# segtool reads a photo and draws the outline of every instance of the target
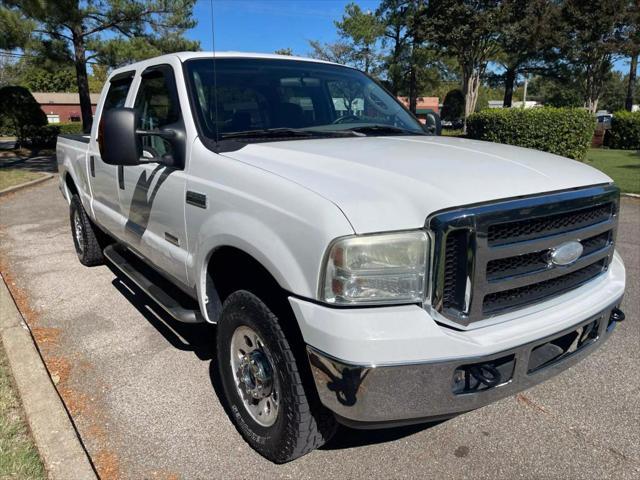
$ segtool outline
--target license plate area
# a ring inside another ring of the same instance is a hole
[[[598,340],[600,327],[602,320],[602,316],[590,322],[583,325],[574,330],[554,339],[537,346],[530,351],[527,373],[530,374],[544,368],[562,361],[590,345]]]

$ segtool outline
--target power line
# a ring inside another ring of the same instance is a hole
[[[0,56],[16,58],[24,58],[41,59],[45,57],[26,53],[8,52],[4,51],[0,51]],[[105,65],[98,62],[92,61],[86,61],[87,64],[92,65]]]

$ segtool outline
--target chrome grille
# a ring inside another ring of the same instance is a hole
[[[434,215],[426,222],[436,237],[431,298],[431,305],[449,320],[465,326],[471,323],[559,295],[586,283],[606,270],[613,254],[616,229],[619,192],[616,187],[609,185],[523,198],[454,210]],[[570,266],[555,266],[550,261],[551,249],[572,239],[583,244],[583,255]]]

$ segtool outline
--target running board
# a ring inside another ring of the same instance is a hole
[[[116,245],[109,245],[104,250],[104,255],[115,267],[168,313],[172,317],[176,320],[183,323],[201,323],[205,321],[199,310],[184,307],[177,299],[173,297],[162,288],[147,275],[141,271],[119,251]]]

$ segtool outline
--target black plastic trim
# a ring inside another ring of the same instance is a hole
[[[192,191],[186,191],[186,203],[200,208],[207,209],[207,196],[204,194]]]
[[[105,257],[124,275],[175,319],[183,323],[204,323],[204,318],[199,310],[186,308],[179,303],[178,300],[168,294],[166,290],[156,284],[152,279],[145,275],[130,262],[125,257],[118,249],[118,245],[111,245],[105,248],[104,253]]]

